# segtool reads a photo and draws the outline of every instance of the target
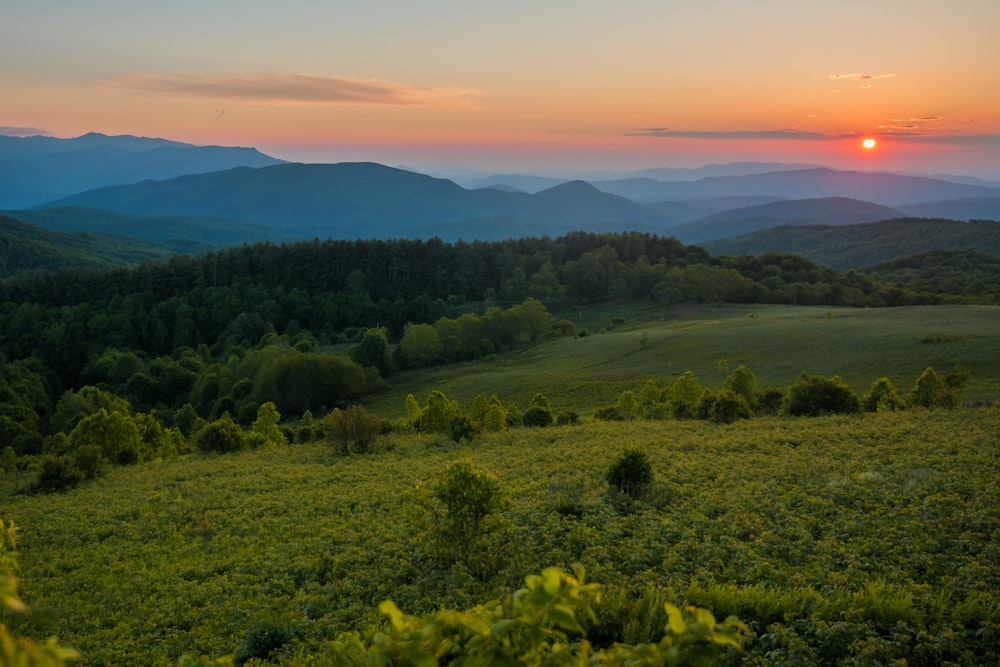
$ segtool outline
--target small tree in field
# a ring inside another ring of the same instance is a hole
[[[331,444],[336,452],[341,454],[369,452],[381,428],[378,419],[366,411],[362,406],[353,405],[343,410],[337,408],[330,412],[323,420],[323,430],[327,442]]]
[[[885,376],[873,382],[869,390],[862,399],[862,407],[865,412],[881,412],[903,410],[906,406],[905,402],[898,394],[896,389],[890,380]]]
[[[838,376],[827,377],[802,373],[789,389],[785,410],[787,414],[794,416],[818,416],[828,414],[848,414],[860,412],[860,402],[843,379]]]
[[[638,499],[646,495],[654,480],[652,466],[646,454],[637,450],[626,450],[610,467],[607,474],[607,482],[612,491],[629,496],[634,499]]]
[[[287,438],[278,426],[281,416],[274,403],[269,401],[259,406],[255,420],[251,427],[251,435],[264,444],[274,446],[280,446],[287,445]]]
[[[235,423],[229,414],[225,413],[221,418],[205,425],[195,436],[195,444],[202,452],[228,453],[243,450],[246,445],[246,437],[239,425]]]
[[[544,394],[538,393],[533,398],[522,418],[523,424],[529,426],[545,427],[552,423],[553,419],[549,400]]]
[[[477,536],[483,531],[484,523],[487,517],[501,508],[504,500],[504,494],[496,476],[486,471],[475,468],[469,458],[452,463],[440,477],[432,493],[444,506],[446,510],[442,524],[442,531],[445,541],[456,540],[468,551]]]

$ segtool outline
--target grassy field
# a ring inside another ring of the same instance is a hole
[[[908,391],[926,366],[943,373],[961,364],[972,376],[963,398],[969,403],[992,402],[1000,397],[1000,306],[946,306],[869,309],[761,305],[733,306],[716,307],[656,308],[633,306],[557,313],[576,321],[578,331],[586,326],[591,336],[552,339],[529,349],[476,362],[392,376],[390,392],[372,399],[367,407],[384,416],[403,416],[403,398],[409,392],[422,401],[431,390],[440,389],[466,407],[479,392],[493,393],[524,406],[537,391],[548,395],[555,410],[572,409],[584,415],[603,405],[612,404],[623,389],[639,390],[647,378],[666,384],[675,376],[692,369],[706,386],[719,387],[727,374],[720,371],[720,359],[730,371],[743,364],[756,375],[760,387],[787,388],[800,372],[842,376],[860,397],[878,377],[888,376],[902,393]],[[613,325],[614,318],[623,318],[624,324]]]
[[[250,629],[263,622],[289,629],[288,665],[296,665],[295,652],[320,654],[323,639],[377,621],[376,605],[388,597],[413,614],[446,606],[464,608],[507,592],[525,575],[551,565],[585,564],[591,579],[609,586],[600,620],[633,642],[643,639],[640,627],[624,620],[624,599],[660,598],[712,608],[719,617],[735,612],[758,634],[750,650],[767,664],[886,664],[905,656],[914,664],[980,664],[997,655],[1000,577],[999,409],[977,409],[804,419],[762,418],[724,426],[705,422],[648,421],[512,430],[464,443],[414,434],[386,435],[375,454],[337,457],[321,444],[261,449],[237,455],[188,457],[111,470],[105,478],[62,494],[25,497],[0,488],[0,506],[21,528],[22,596],[35,613],[13,620],[15,631],[39,638],[54,634],[83,653],[82,665],[171,665],[185,655],[219,656],[236,651]],[[464,457],[496,475],[508,498],[500,523],[484,538],[474,562],[449,562],[450,549],[435,546],[432,505],[426,492],[449,463]],[[606,496],[605,472],[626,447],[647,453],[656,481],[650,497],[625,512]]]

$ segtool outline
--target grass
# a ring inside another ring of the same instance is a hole
[[[195,455],[109,471],[106,477],[65,493],[39,496],[0,494],[4,515],[21,527],[21,593],[34,614],[17,620],[15,631],[39,638],[54,634],[83,653],[82,665],[174,665],[183,654],[220,656],[235,650],[249,627],[275,621],[318,652],[323,639],[377,620],[376,604],[389,597],[413,613],[483,601],[545,566],[583,562],[592,580],[636,593],[653,584],[671,592],[672,601],[711,606],[719,617],[736,612],[763,633],[768,623],[817,615],[829,624],[865,613],[862,637],[895,628],[895,615],[920,628],[926,616],[928,638],[998,619],[992,593],[1000,583],[1000,564],[993,545],[1000,520],[994,475],[1000,410],[982,409],[806,419],[764,418],[728,425],[699,422],[591,422],[575,427],[516,429],[460,444],[414,433],[385,436],[376,454],[337,458],[319,443],[220,456]],[[458,568],[436,566],[427,550],[433,539],[414,489],[432,484],[448,464],[463,457],[496,474],[508,497],[505,532],[492,546],[502,551],[501,576],[479,582]],[[631,514],[616,513],[605,498],[605,472],[626,447],[647,453],[656,474],[652,497]],[[580,509],[570,518],[553,509],[568,500]]]
[[[990,403],[1000,396],[1000,306],[939,306],[874,309],[755,305],[658,308],[641,307],[580,310],[560,314],[590,329],[587,337],[551,339],[527,349],[474,362],[399,374],[391,378],[392,390],[369,401],[368,408],[386,417],[404,416],[403,396],[411,392],[422,402],[431,390],[440,389],[466,407],[479,392],[493,393],[524,406],[537,391],[547,394],[556,410],[572,409],[582,413],[613,403],[623,389],[638,390],[648,378],[664,383],[690,369],[708,386],[719,387],[727,374],[720,371],[720,359],[730,371],[743,364],[756,375],[760,387],[787,388],[802,371],[823,375],[841,375],[860,397],[878,377],[888,376],[900,392],[907,392],[928,365],[941,372],[963,365],[972,376],[964,396],[966,402]],[[601,323],[610,323],[614,317],[625,321],[599,334]]]

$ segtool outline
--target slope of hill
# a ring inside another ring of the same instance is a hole
[[[946,218],[958,220],[1000,220],[1000,196],[994,197],[973,197],[943,200],[902,206],[898,209],[908,215],[917,217],[940,218]]]
[[[843,270],[861,267],[934,250],[960,250],[973,249],[980,252],[1000,256],[1000,223],[987,221],[962,222],[951,220],[901,218],[865,224],[842,226],[781,226],[736,237],[711,241],[700,245],[714,255],[758,255],[768,252],[790,253],[804,256],[820,264]]]
[[[161,260],[179,252],[189,252],[199,249],[188,244],[176,245],[151,243],[121,236],[91,232],[60,232],[47,230],[0,214],[0,278],[5,278],[29,271],[40,270],[59,270],[73,268],[106,268],[110,266],[133,264],[149,260]]]
[[[211,246],[221,247],[237,245],[250,241],[277,241],[287,237],[278,230],[265,226],[242,221],[219,218],[199,218],[163,215],[138,215],[81,207],[61,207],[35,210],[6,211],[7,215],[46,229],[59,231],[98,232],[165,244],[181,252],[185,252],[183,241],[187,242],[198,251]]]
[[[25,137],[0,136],[0,208],[26,208],[48,200],[87,190],[110,185],[135,183],[148,179],[170,178],[185,174],[210,172],[240,166],[259,167],[283,162],[250,148],[199,146],[166,140],[129,136],[113,136],[91,133],[72,139],[62,139],[41,136]]]
[[[646,199],[671,199],[701,197],[763,195],[794,199],[845,197],[891,206],[965,197],[1000,197],[1000,188],[958,183],[936,179],[884,173],[866,173],[836,170],[828,168],[809,169],[731,176],[708,177],[693,181],[659,183],[653,179],[641,181],[642,189],[634,179],[594,183],[603,191],[624,196]]]
[[[900,217],[900,212],[888,207],[843,197],[820,198],[822,199],[786,200],[718,212],[696,221],[676,227],[671,233],[684,243],[695,243],[731,237],[780,225],[853,225]]]
[[[426,236],[434,236],[437,225],[453,225],[469,220],[509,218],[541,235],[553,229],[584,229],[597,225],[609,230],[666,227],[664,217],[652,209],[620,197],[604,193],[581,181],[568,183],[532,195],[489,189],[467,190],[450,181],[372,163],[343,163],[335,164],[285,164],[257,169],[243,168],[89,191],[53,202],[45,207],[79,206],[133,214],[226,218],[277,227],[290,239],[318,235],[345,238],[385,238],[414,235],[414,230],[426,230]]]

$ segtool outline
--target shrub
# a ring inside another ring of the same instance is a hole
[[[265,402],[257,408],[256,418],[251,427],[251,432],[257,436],[264,444],[278,446],[287,445],[288,442],[286,437],[279,426],[281,416],[273,402]]]
[[[749,419],[752,415],[752,411],[743,396],[739,395],[728,389],[723,389],[714,397],[708,410],[708,416],[713,422],[726,424],[732,423],[740,419]]]
[[[443,526],[445,534],[460,538],[467,543],[481,531],[483,522],[488,515],[500,509],[505,498],[498,479],[491,473],[475,468],[469,458],[451,464],[443,473],[434,489],[434,496],[443,503],[447,511]]]
[[[43,457],[40,468],[38,482],[40,487],[46,491],[63,491],[77,486],[84,478],[84,474],[77,466],[72,457],[68,456],[50,456]]]
[[[381,424],[377,418],[366,411],[362,406],[353,405],[343,410],[337,408],[330,412],[322,421],[322,428],[327,442],[332,445],[335,451],[340,454],[359,453],[369,452],[381,428]]]
[[[449,437],[456,442],[461,442],[463,439],[470,440],[476,435],[477,429],[474,423],[465,415],[459,415],[451,419],[449,430]]]
[[[238,451],[244,448],[246,444],[244,432],[232,419],[227,412],[221,418],[205,425],[195,436],[195,443],[198,449],[204,452],[226,453]]]
[[[905,409],[905,401],[900,397],[891,381],[887,377],[883,377],[872,383],[869,390],[862,399],[862,407],[865,412],[876,412],[893,411]]]
[[[793,416],[818,416],[828,414],[846,414],[860,412],[860,402],[840,376],[826,377],[803,373],[789,389],[785,412]]]
[[[645,453],[637,450],[626,450],[611,466],[607,474],[607,481],[612,491],[637,499],[645,496],[653,483],[654,477],[651,463]]]
[[[269,660],[273,653],[280,650],[294,639],[292,631],[282,625],[270,622],[266,622],[253,626],[246,632],[242,641],[233,657],[233,667],[241,667],[253,659],[265,661]]]
[[[541,406],[533,405],[526,410],[523,416],[522,421],[525,426],[536,427],[544,427],[550,425],[553,420],[551,410]]]

